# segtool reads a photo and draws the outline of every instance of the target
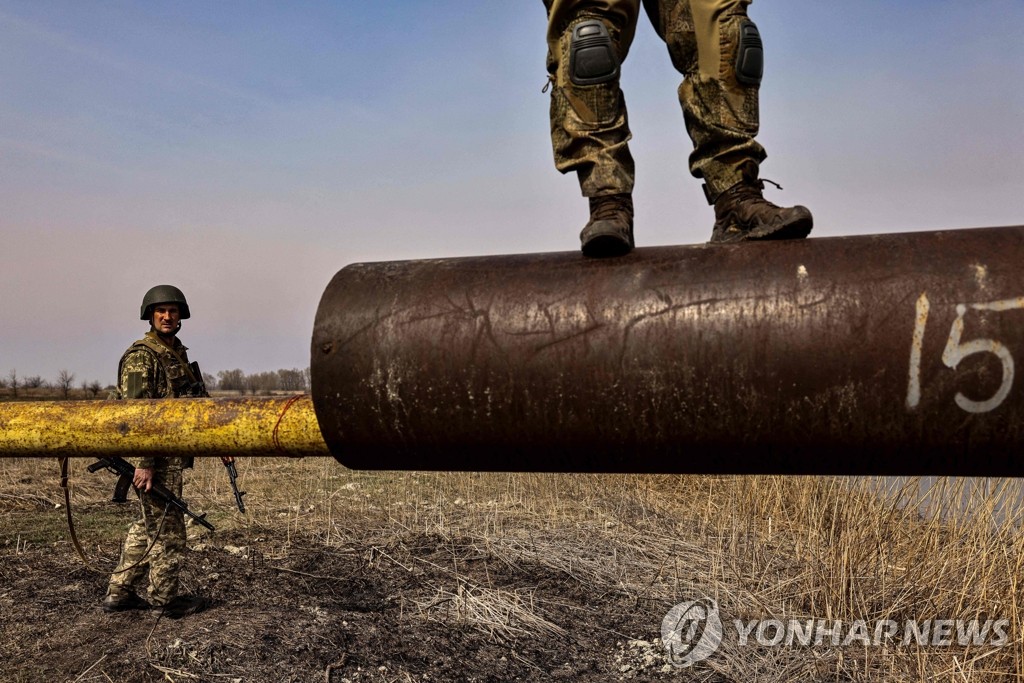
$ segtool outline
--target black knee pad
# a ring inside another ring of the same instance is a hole
[[[737,58],[735,66],[735,74],[738,82],[744,85],[753,86],[759,85],[762,79],[763,71],[763,46],[761,37],[755,24],[748,19],[744,19],[739,26],[739,38],[737,48]]]
[[[608,30],[602,21],[591,18],[573,26],[570,42],[570,53],[569,76],[574,85],[591,85],[609,82],[618,78],[620,71],[620,63],[615,51],[614,45]]]

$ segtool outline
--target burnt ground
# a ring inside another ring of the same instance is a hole
[[[667,605],[606,587],[597,590],[569,572],[495,556],[478,543],[460,541],[459,536],[388,532],[377,540],[370,531],[330,545],[288,529],[234,529],[191,540],[183,582],[186,591],[213,598],[214,604],[204,612],[175,621],[152,612],[103,613],[99,608],[108,575],[89,570],[73,551],[59,510],[7,510],[3,525],[11,529],[39,526],[25,515],[46,517],[50,540],[0,536],[0,681],[303,681],[540,681],[684,680],[680,671],[667,664],[655,639]],[[135,507],[98,503],[75,512],[85,516],[101,511],[127,527]],[[117,538],[109,538],[90,549],[95,564],[107,572],[113,567]]]

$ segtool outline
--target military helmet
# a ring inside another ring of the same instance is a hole
[[[142,302],[140,316],[140,320],[150,320],[152,316],[152,309],[156,304],[167,303],[173,303],[179,305],[180,319],[186,319],[190,317],[190,310],[184,295],[177,287],[170,285],[158,285],[149,289],[145,295]]]

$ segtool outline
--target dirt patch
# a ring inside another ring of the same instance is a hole
[[[0,555],[0,611],[0,668],[6,681],[362,681],[669,680],[677,677],[653,642],[666,606],[643,602],[624,592],[594,591],[568,573],[524,561],[513,564],[461,539],[413,532],[380,544],[365,538],[324,548],[319,541],[262,530],[256,535],[234,531],[192,541],[183,582],[186,590],[215,599],[210,610],[175,621],[148,612],[104,613],[98,608],[108,577],[86,569],[65,540],[48,547],[6,548]],[[114,561],[110,553],[97,563],[109,569]]]

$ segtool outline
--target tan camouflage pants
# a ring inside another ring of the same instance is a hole
[[[740,25],[752,0],[642,0],[659,36],[665,41],[674,66],[685,76],[677,92],[693,147],[689,160],[690,173],[704,180],[710,201],[742,179],[744,167],[755,173],[766,152],[754,139],[758,131],[758,85],[743,85],[736,78],[735,67]],[[576,170],[583,195],[589,197],[632,192],[634,181],[634,163],[628,148],[629,131],[625,101],[617,79],[606,83],[581,86],[572,83],[569,76],[569,47],[572,26],[581,21],[596,18],[604,21],[616,46],[620,62],[624,62],[635,34],[641,0],[544,0],[548,11],[548,70],[552,77],[551,134],[556,168],[563,173]]]
[[[156,606],[164,605],[179,593],[178,577],[186,544],[186,531],[182,512],[173,507],[168,511],[156,542],[144,561],[126,571],[121,570],[139,562],[160,528],[161,520],[164,516],[164,503],[149,494],[141,494],[140,499],[141,517],[130,527],[122,549],[121,558],[108,586],[108,595],[123,595],[130,590],[141,597],[143,581],[148,571],[149,579],[149,602]],[[182,490],[182,473],[180,469],[163,469],[158,467],[154,479],[180,498]]]

